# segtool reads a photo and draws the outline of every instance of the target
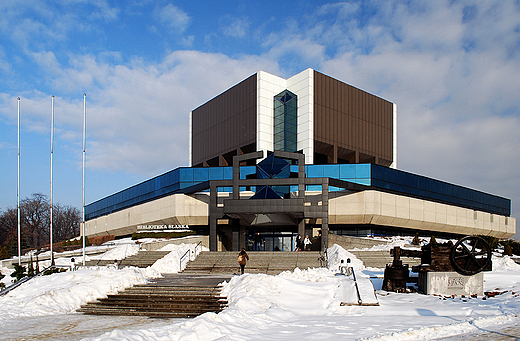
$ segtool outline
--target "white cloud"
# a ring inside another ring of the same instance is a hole
[[[236,60],[220,54],[211,54],[194,51],[178,51],[169,55],[159,64],[149,64],[136,60],[130,65],[110,65],[91,56],[79,56],[69,63],[73,68],[63,68],[55,74],[54,83],[68,93],[68,97],[55,97],[55,124],[60,137],[69,141],[81,139],[82,127],[82,92],[87,91],[87,127],[89,168],[125,172],[151,176],[178,166],[186,166],[188,162],[188,115],[192,109],[261,69],[279,73],[276,63],[262,57],[248,56]],[[34,130],[39,129],[42,133],[50,130],[47,123],[50,110],[50,98],[41,94],[34,94],[23,99],[24,116],[29,120],[23,125]],[[3,102],[10,101],[9,105],[0,109],[5,114],[15,112],[13,100],[4,95]],[[55,66],[55,61],[51,55],[44,54],[42,59]]]
[[[191,21],[191,19],[186,12],[175,6],[171,4],[158,8],[156,8],[155,13],[156,16],[161,23],[181,33],[185,31],[189,25]]]
[[[387,12],[378,13],[368,26],[363,29],[360,37],[353,36],[353,44],[361,48],[339,54],[321,65],[323,71],[356,86],[384,97],[398,105],[398,152],[399,168],[512,198],[517,207],[520,200],[518,193],[520,154],[518,132],[520,128],[520,79],[520,58],[516,58],[520,45],[520,5],[511,1],[496,3],[492,2],[474,3],[470,10],[462,2],[423,2],[416,6],[402,3],[392,6],[382,6]],[[373,49],[362,51],[363,41],[376,41]]]
[[[228,36],[240,38],[245,37],[249,28],[250,23],[247,17],[238,18],[228,14],[220,18],[219,22],[223,29],[223,33]]]
[[[97,10],[92,12],[90,16],[91,18],[96,19],[100,18],[106,20],[113,20],[117,19],[120,11],[119,8],[115,7],[111,7],[109,3],[105,0],[96,0],[91,3],[98,8]]]

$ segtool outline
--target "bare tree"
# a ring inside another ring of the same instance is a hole
[[[56,242],[60,242],[71,238],[79,235],[80,231],[80,224],[82,220],[79,209],[75,207],[69,206],[62,206],[58,205],[54,205],[53,212],[53,240]]]
[[[21,232],[22,238],[21,243],[22,249],[29,248],[39,248],[50,243],[50,206],[47,195],[39,193],[34,193],[31,197],[23,199],[20,204],[21,222]],[[62,241],[79,235],[80,225],[82,219],[79,209],[71,206],[62,206],[59,204],[54,204],[53,209],[53,241],[57,243]],[[18,222],[17,213],[17,209],[10,208],[0,214],[0,247],[6,247],[11,257],[17,253],[17,229]]]
[[[40,247],[49,243],[50,210],[50,206],[46,195],[39,193],[34,193],[31,198],[27,198],[21,201],[20,207],[21,209],[21,218],[24,233],[29,240],[29,244],[33,247]]]
[[[15,255],[17,252],[17,209],[8,208],[7,211],[3,212],[0,216],[0,248],[5,248],[9,256]]]

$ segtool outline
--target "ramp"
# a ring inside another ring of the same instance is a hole
[[[352,293],[345,295],[345,300],[340,303],[341,306],[350,306],[354,305],[369,306],[377,306],[379,305],[372,282],[370,280],[368,277],[360,276],[356,276],[355,270],[351,268],[351,275],[346,277],[352,281],[352,286],[354,289],[356,294],[354,296]]]

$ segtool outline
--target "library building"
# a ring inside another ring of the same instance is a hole
[[[487,235],[499,238],[510,238],[516,233],[516,219],[511,217],[511,200],[506,198],[397,169],[397,105],[311,68],[286,79],[260,71],[189,112],[189,164],[164,173],[89,204],[85,207],[86,233],[87,237],[104,235],[127,236],[139,231],[188,229],[209,237],[210,251],[234,251],[242,249],[260,251],[294,251],[299,238],[311,237],[313,250],[325,250],[334,235],[361,237],[374,236],[418,235],[457,238],[468,235]]]

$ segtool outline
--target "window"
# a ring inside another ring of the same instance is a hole
[[[274,150],[278,150],[292,152],[297,152],[297,96],[288,90],[285,90],[274,97]]]

